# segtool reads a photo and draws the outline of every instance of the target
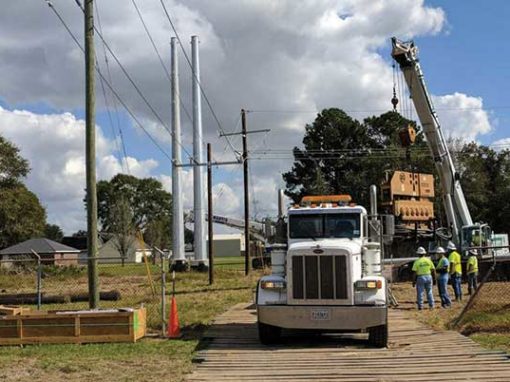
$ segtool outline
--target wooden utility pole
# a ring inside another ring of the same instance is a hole
[[[242,126],[242,137],[243,151],[242,155],[243,167],[244,189],[244,210],[245,228],[244,232],[245,236],[245,275],[249,274],[250,241],[249,238],[249,203],[248,180],[248,166],[247,137],[246,114],[245,108],[241,110]]]
[[[88,268],[89,303],[90,309],[96,309],[99,305],[99,295],[97,263],[97,244],[98,239],[97,228],[97,208],[95,146],[95,71],[94,30],[93,7],[93,0],[85,0],[84,8],[85,44],[85,70],[86,92],[86,104],[85,108],[86,120],[86,190],[87,212],[87,230]]]
[[[211,145],[209,142],[207,145],[207,186],[208,208],[208,251],[209,273],[209,285],[212,285],[214,281],[213,264],[213,247],[214,243],[213,230],[213,212],[212,189],[212,164]]]
[[[247,131],[246,116],[246,110],[241,108],[241,113],[242,129],[241,133],[237,132],[231,133],[221,133],[219,137],[224,137],[242,134],[243,152],[242,157],[244,180],[244,206],[245,228],[244,232],[245,238],[245,275],[249,275],[249,258],[250,254],[249,237],[249,203],[248,180],[248,162],[247,139],[247,134],[260,133],[266,133],[270,131],[270,129],[264,129],[251,131]]]

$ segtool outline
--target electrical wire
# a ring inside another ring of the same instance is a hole
[[[207,105],[210,110],[213,117],[218,127],[220,135],[224,137],[235,155],[238,156],[238,154],[231,143],[229,137],[225,136],[225,132],[210,102],[200,81],[197,77],[193,69],[193,66],[186,51],[172,19],[163,0],[160,0],[162,7],[171,27],[174,32],[183,52],[185,58],[191,70],[192,75],[197,82],[201,93],[205,100]]]
[[[147,35],[163,69],[165,75],[170,83],[172,83],[171,76],[165,64],[152,36],[140,11],[137,5],[135,0],[131,0],[133,5]],[[188,110],[185,106],[183,101],[179,93],[180,104],[184,112],[190,121],[192,122],[192,118]]]
[[[104,38],[98,29],[94,24],[94,29],[96,33],[103,43],[106,48],[110,54],[114,59],[128,80],[149,109],[159,122],[172,137],[173,133],[171,130],[163,120],[148,100],[139,87],[125,68]],[[178,144],[191,160],[196,161],[193,157],[181,142],[177,141]],[[75,2],[84,13],[84,9],[79,0],[75,0]]]
[[[122,146],[122,152],[121,150],[119,142],[116,138],[117,136],[110,107],[103,80],[101,76],[99,76],[101,87],[102,93],[105,101],[105,105],[110,125],[117,149],[118,154],[123,156],[124,159],[121,163],[121,167],[123,171],[125,166],[127,174],[131,174],[128,161],[127,153],[118,115],[118,111],[117,106],[115,101],[115,97],[113,97],[114,101],[114,105],[116,114],[117,127],[118,129],[120,142]],[[99,28],[102,34],[102,26],[98,7],[95,1],[94,6],[95,10]],[[110,82],[111,82],[111,78],[109,66],[105,48],[103,43],[103,51],[105,63]],[[96,65],[98,68],[100,67],[99,62],[96,55]]]
[[[96,71],[103,80],[109,89],[115,96],[119,102],[133,119],[165,157],[172,161],[172,159],[169,154],[165,152],[162,148],[143,125],[136,116],[127,105],[117,92],[106,79],[101,72],[97,66],[95,66]],[[50,0],[43,0],[49,7],[53,12],[62,24],[68,33],[82,52],[86,52],[80,43],[65,21],[61,16],[54,6]]]

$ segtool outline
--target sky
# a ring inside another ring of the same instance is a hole
[[[249,148],[254,159],[250,162],[251,210],[256,218],[276,215],[278,188],[284,187],[281,174],[291,169],[290,149],[301,144],[305,124],[313,121],[317,111],[329,107],[339,107],[358,120],[390,110],[393,82],[390,38],[414,39],[419,48],[420,61],[442,125],[448,136],[488,144],[510,143],[509,47],[505,40],[510,32],[506,17],[510,12],[510,1],[371,0],[96,0],[96,24],[109,46],[150,104],[152,112],[135,90],[96,34],[97,61],[101,71],[143,127],[158,144],[158,148],[130,115],[114,98],[107,86],[104,93],[99,78],[96,83],[97,109],[97,179],[109,179],[117,173],[128,171],[138,177],[156,177],[171,192],[171,137],[163,125],[170,127],[170,85],[166,71],[170,70],[170,38],[175,35],[160,3],[164,2],[185,50],[189,55],[191,35],[198,35],[200,40],[201,83],[213,112],[203,98],[204,143],[211,142],[215,161],[230,161],[236,156],[219,132],[239,131],[240,109],[248,109],[248,129],[272,129],[267,133],[249,135]],[[0,16],[0,134],[16,144],[32,169],[26,180],[28,187],[36,193],[47,210],[49,223],[58,224],[69,234],[86,227],[83,199],[85,186],[84,133],[84,56],[45,1],[19,0],[4,4]],[[214,169],[214,208],[216,214],[242,218],[242,166],[223,166]],[[186,151],[192,152],[192,122],[185,113],[191,112],[191,73],[183,53],[179,51],[182,139]],[[83,14],[74,1],[53,0],[53,6],[79,40],[83,41]],[[192,208],[192,172],[186,169],[184,176],[184,201],[186,210]],[[289,155],[280,161],[256,151],[288,150]],[[163,69],[134,6],[139,10],[162,59]],[[241,149],[241,137],[232,137],[231,143],[237,151]],[[120,135],[124,138],[127,157],[123,152]],[[413,109],[402,111],[415,118]],[[401,106],[410,103],[401,98]]]

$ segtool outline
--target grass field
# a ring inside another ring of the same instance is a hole
[[[214,285],[208,286],[208,274],[193,272],[176,274],[176,294],[183,337],[178,340],[165,340],[154,338],[146,338],[135,344],[51,345],[16,347],[0,347],[0,381],[64,381],[69,382],[91,380],[114,381],[180,381],[191,368],[191,359],[199,343],[200,336],[216,315],[238,302],[252,301],[255,284],[262,272],[252,272],[249,277],[244,276],[244,258],[219,258],[216,264]],[[499,293],[487,289],[492,299],[481,299],[490,306],[479,305],[467,315],[459,329],[487,348],[510,350],[510,315],[508,307],[504,310],[510,295],[505,292],[510,283],[495,283],[494,287]],[[152,301],[146,271],[143,266],[100,266],[101,280],[106,289],[118,289],[124,295],[121,303],[125,306],[132,302],[143,302],[148,306],[159,307],[159,299]],[[408,309],[417,319],[437,328],[446,328],[462,309],[463,304],[455,304],[451,310],[440,309],[417,311],[415,307],[415,292],[410,283],[394,283],[392,289],[402,309]],[[70,276],[47,277],[43,282],[45,291],[57,292],[64,286],[74,290],[86,287],[86,275],[78,274]],[[10,275],[0,274],[0,286],[8,292],[12,292],[17,288],[24,291],[33,291],[32,275]],[[160,313],[157,309],[152,322],[153,331],[158,329]],[[151,269],[157,285],[159,268],[154,265]],[[502,300],[498,305],[494,296]],[[104,307],[114,303],[101,303]],[[491,307],[500,307],[495,312]],[[171,290],[169,282],[166,290]]]
[[[178,381],[190,370],[192,355],[199,343],[199,339],[205,327],[210,324],[214,317],[236,303],[252,300],[256,281],[262,272],[252,272],[248,277],[244,277],[243,258],[218,259],[215,271],[215,283],[209,286],[207,273],[190,272],[176,274],[176,296],[183,338],[176,340],[168,340],[153,338],[146,338],[135,344],[52,345],[39,345],[20,347],[0,347],[0,381],[64,381],[68,382],[93,380],[110,381],[153,381],[157,380]],[[126,267],[103,266],[100,271],[103,275],[102,281],[111,278],[109,286],[114,286],[125,295],[131,289],[135,289],[147,284],[146,274],[141,267],[128,271]],[[81,276],[75,277],[74,281],[81,286]],[[46,290],[53,291],[50,283],[46,282]],[[168,282],[168,291],[172,290]]]
[[[510,282],[489,282],[482,288],[474,303],[464,316],[455,329],[468,336],[485,347],[510,351]],[[453,302],[451,309],[438,308],[440,299],[435,285],[434,290],[434,296],[436,303],[436,309],[419,311],[415,307],[416,295],[415,290],[410,283],[394,283],[392,287],[393,292],[401,308],[410,310],[417,319],[435,328],[441,329],[450,328],[453,322],[459,315],[468,299],[466,284],[463,285],[464,301],[459,303]],[[454,295],[450,286],[449,287],[450,295]]]

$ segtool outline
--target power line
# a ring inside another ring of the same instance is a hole
[[[166,153],[148,131],[138,119],[117,92],[106,79],[96,65],[96,70],[98,74],[102,79],[109,89],[115,96],[124,108],[128,113],[154,144],[162,153],[165,156],[171,161],[172,161],[171,157]],[[50,0],[44,0],[60,21],[68,33],[83,53],[84,53],[84,49],[65,21],[61,16],[54,6]]]
[[[132,3],[142,24],[147,35],[156,54],[167,78],[170,83],[172,82],[170,74],[165,64],[152,36],[136,3],[135,0],[132,0]],[[184,104],[182,99],[179,94],[180,103],[183,110],[190,121],[192,121],[192,117],[187,109]]]
[[[147,106],[156,118],[169,134],[172,136],[173,134],[169,127],[166,124],[147,99],[136,83],[127,71],[118,58],[112,50],[109,45],[105,40],[99,30],[94,26],[94,29],[99,37],[102,41],[104,45],[117,63],[126,77]],[[183,145],[179,141],[178,144],[182,149],[188,156],[190,158],[195,161],[193,157]],[[83,13],[84,10],[79,0],[74,0]]]
[[[318,114],[322,112],[322,110],[290,109],[251,109],[247,111],[248,113],[271,114]],[[483,106],[481,107],[443,107],[433,109],[439,111],[488,111],[500,109],[510,109],[510,106]],[[350,113],[354,114],[359,113],[380,113],[389,112],[392,110],[388,109],[340,109],[346,113]],[[410,107],[410,106],[401,105],[400,115],[404,115]],[[400,102],[400,104],[407,102],[407,97],[402,96],[405,102]]]
[[[197,82],[199,86],[200,91],[205,100],[207,105],[210,110],[213,117],[218,127],[220,134],[226,134],[213,108],[211,103],[208,98],[199,79],[197,78],[190,60],[188,55],[185,50],[180,37],[177,31],[163,0],[160,0],[162,7],[171,27],[175,34],[185,58],[191,70],[193,76]],[[238,153],[234,148],[229,139],[228,136],[225,136],[226,140],[234,154],[238,157]]]
[[[122,169],[124,172],[124,163],[128,174],[130,174],[130,170],[127,158],[127,154],[120,126],[118,115],[118,111],[116,106],[115,97],[114,101],[119,138],[122,144],[122,151],[116,138],[117,136],[114,125],[112,115],[109,104],[104,84],[102,77],[99,77],[100,79],[101,88],[104,99],[110,125],[117,149],[118,154],[124,156],[124,160],[121,164]],[[102,28],[100,18],[99,10],[96,2],[94,2],[94,5],[99,27],[102,34]],[[110,72],[106,52],[105,48],[103,43],[103,50],[105,62],[107,69],[108,75]],[[98,68],[100,67],[99,62],[96,55],[96,65]],[[111,76],[109,76],[110,81],[111,83]]]

